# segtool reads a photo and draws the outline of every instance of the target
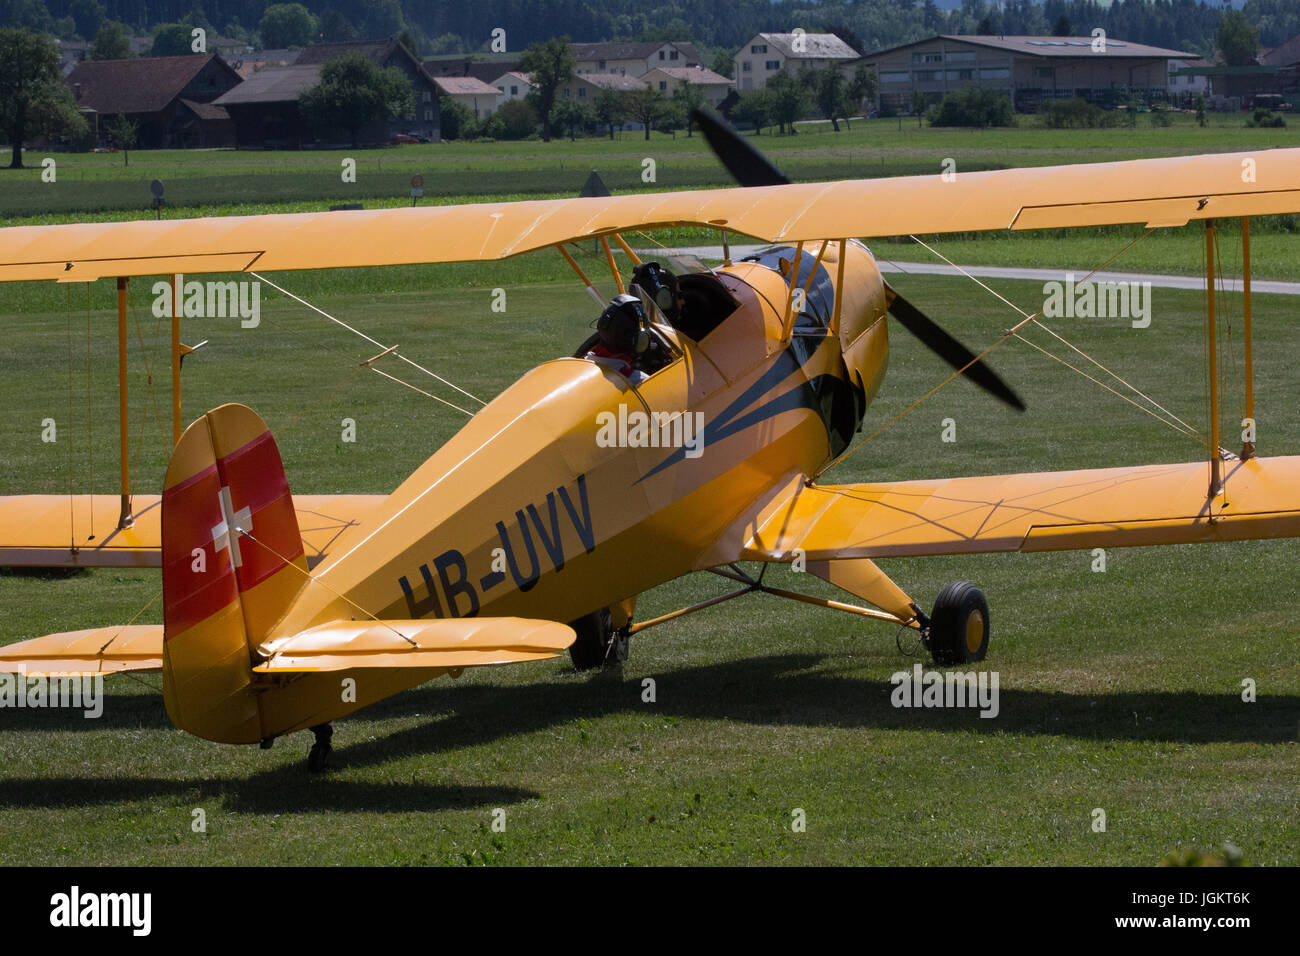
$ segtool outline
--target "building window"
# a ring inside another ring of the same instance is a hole
[[[667,87],[666,81],[659,81],[659,90],[666,91],[666,85]]]
[[[971,69],[963,69],[959,70],[946,70],[946,79],[950,81],[963,81],[972,80],[974,71]]]
[[[769,60],[765,62],[765,68],[770,71],[780,69],[780,60]]]
[[[578,89],[578,98],[585,98],[586,87]]]
[[[669,60],[676,61],[679,57],[678,50],[673,50],[669,52]]]
[[[928,53],[912,53],[912,64],[922,64],[941,63],[944,55],[940,52],[930,52]]]
[[[518,89],[517,85],[511,85],[510,90],[510,94],[512,97],[518,95]]]
[[[665,51],[661,49],[658,53],[658,59],[661,61],[665,59]]]
[[[598,63],[599,70],[604,71],[606,68],[606,61],[601,59]]]
[[[910,73],[906,71],[899,71],[895,72],[884,72],[880,74],[881,83],[907,83],[910,79]]]
[[[1002,67],[1004,68],[984,68],[979,71],[980,75],[980,79],[1008,79],[1010,76],[1010,68]]]
[[[919,70],[915,72],[914,77],[917,82],[927,82],[936,81],[940,79],[942,71],[936,70]]]
[[[751,54],[765,54],[768,52],[768,48],[766,44],[751,45]]]
[[[423,91],[423,102],[428,103],[432,101],[432,95],[431,91]]]
[[[976,58],[976,51],[950,51],[945,54],[948,63],[965,62],[973,62]]]
[[[748,61],[744,61],[742,64],[742,72],[751,72],[751,63]]]
[[[433,115],[433,111],[430,109],[425,109],[425,122],[432,122],[434,118]]]

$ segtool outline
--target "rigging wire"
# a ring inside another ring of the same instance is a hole
[[[316,312],[347,330],[384,350],[389,350],[390,347],[369,336],[287,290],[257,272],[249,272],[254,276],[294,300]],[[396,357],[437,380],[472,399],[482,405],[487,405],[484,401],[398,352],[394,353]],[[448,402],[443,402],[463,412],[466,411]]]
[[[1044,349],[1035,346],[1041,351],[1132,404],[1177,431],[1204,443],[1196,429],[1179,419],[1149,396],[1070,343],[1039,320],[1040,312],[1028,313],[926,243],[914,234],[911,238],[962,275],[968,278],[1023,316],[1023,320],[1008,330],[990,346],[865,438],[819,469],[812,477],[813,481],[879,435],[996,349],[1012,336],[1033,345],[1019,331],[1031,323],[1037,325],[1070,347],[1144,400],[1171,417],[1166,419],[1152,409],[1135,402]],[[1079,281],[1086,282],[1155,230],[1151,226],[1093,269]]]

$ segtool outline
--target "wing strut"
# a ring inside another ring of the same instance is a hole
[[[1210,482],[1207,497],[1212,501],[1222,490],[1221,460],[1219,426],[1219,407],[1216,317],[1216,291],[1214,246],[1218,234],[1214,219],[1205,219],[1206,259],[1207,322],[1206,326],[1210,413]]]
[[[119,386],[120,480],[121,508],[117,528],[122,531],[129,528],[135,523],[131,510],[131,495],[129,461],[129,423],[127,365],[127,277],[118,277],[116,282],[117,294],[118,328]]]
[[[1244,438],[1240,458],[1244,461],[1254,457],[1256,453],[1255,439],[1256,435],[1253,387],[1253,364],[1252,319],[1250,257],[1249,216],[1241,219],[1242,243],[1242,271],[1244,342],[1244,387],[1245,391],[1244,416],[1248,421],[1242,425],[1248,429],[1249,439]]]

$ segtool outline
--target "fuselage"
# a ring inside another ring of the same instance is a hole
[[[747,519],[794,476],[810,474],[843,448],[884,375],[888,349],[883,286],[870,253],[856,242],[847,247],[843,290],[835,290],[838,244],[830,243],[814,269],[820,243],[803,249],[795,287],[809,289],[791,316],[792,334],[783,335],[794,248],[784,248],[756,261],[733,263],[714,274],[735,307],[698,341],[676,334],[677,358],[635,387],[622,375],[584,359],[562,358],[540,364],[496,397],[406,480],[364,524],[341,538],[272,633],[291,634],[326,621],[355,617],[359,606],[380,619],[512,615],[566,622],[689,572],[737,559]],[[831,329],[835,295],[843,295],[838,329]]]

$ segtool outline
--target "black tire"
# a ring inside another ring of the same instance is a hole
[[[929,632],[929,649],[935,664],[943,666],[979,662],[985,658],[989,641],[989,607],[985,596],[981,590],[969,582],[950,583],[939,593],[931,616]]]
[[[620,664],[627,659],[628,651],[628,635],[623,631],[614,631],[609,608],[603,608],[569,623],[578,636],[569,649],[570,656],[576,670],[580,671]]]

